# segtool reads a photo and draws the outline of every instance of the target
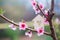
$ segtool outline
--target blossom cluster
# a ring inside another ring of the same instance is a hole
[[[39,4],[35,1],[37,0],[31,0],[31,3],[33,8],[35,12],[35,14],[36,14],[40,13],[40,9],[43,10],[44,8],[43,4],[41,3]],[[44,15],[48,17],[48,10],[44,10]],[[44,19],[45,21],[44,22],[45,24],[49,24],[48,20],[46,18]],[[39,5],[39,9],[38,7]],[[38,6],[37,7],[37,5],[38,5]]]
[[[39,8],[38,8],[38,6],[37,6],[38,4],[37,3],[36,0],[31,0],[31,3],[34,10],[35,11],[35,14],[40,13],[40,9],[44,9],[44,6],[42,5],[42,3],[39,4]],[[39,9],[39,8],[41,8]]]
[[[40,27],[37,27],[35,30],[37,31],[37,35],[40,36],[44,34],[44,26]],[[19,30],[26,30],[28,27],[28,25],[24,22],[20,22],[19,25]],[[29,31],[25,32],[25,35],[31,37],[32,37],[32,31]],[[16,30],[17,28],[13,25],[15,24],[12,24],[8,26],[13,30]]]
[[[34,25],[35,28],[33,29],[37,31],[37,35],[40,36],[44,34],[44,24],[49,24],[48,21],[45,17],[43,26],[41,25],[41,26],[39,26],[36,24]],[[31,0],[31,3],[36,15],[37,14],[40,13],[40,9],[43,10],[44,8],[43,4],[37,4],[36,0]],[[19,30],[26,30],[28,28],[28,25],[26,24],[26,22],[19,22]],[[29,30],[29,31],[25,32],[25,34],[26,36],[32,37],[32,31]],[[13,30],[16,30],[17,29],[14,24],[9,25],[10,28]],[[46,16],[48,16],[48,10],[44,10],[44,13]],[[38,8],[38,6],[40,7]],[[36,28],[35,26],[37,26]],[[37,6],[37,5],[39,5]],[[39,8],[41,8],[39,9]]]

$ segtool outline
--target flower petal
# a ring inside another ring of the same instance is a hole
[[[40,2],[39,6],[41,10],[44,9],[43,3],[42,5]]]
[[[44,34],[44,27],[41,27],[36,30],[37,31],[37,35],[40,36]]]
[[[27,24],[22,22],[20,22],[19,25],[19,30],[26,30],[26,28],[28,28]]]
[[[47,17],[48,15],[48,10],[43,11],[46,13],[44,13]]]
[[[26,32],[25,31],[25,35],[31,37],[32,37],[32,32],[30,31]]]
[[[44,19],[44,23],[45,25],[49,25],[49,23],[47,19],[45,17]]]
[[[16,30],[16,27],[12,24],[8,26],[13,30]]]

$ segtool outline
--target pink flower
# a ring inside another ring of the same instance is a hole
[[[32,2],[32,6],[36,6],[37,3],[34,1],[30,1]]]
[[[37,7],[35,10],[35,14],[41,13],[40,12],[40,11]]]
[[[25,35],[31,37],[32,37],[32,32],[30,31],[26,32],[25,31]]]
[[[26,28],[28,28],[27,24],[23,22],[20,22],[19,25],[19,30],[26,30]]]
[[[16,27],[12,24],[8,26],[13,30],[16,30]]]
[[[36,4],[37,4],[35,0],[31,0],[31,2],[32,6],[36,6]]]
[[[31,0],[31,4],[32,4],[34,11],[37,4],[35,0]]]
[[[43,4],[40,3],[39,5],[40,9],[44,9],[44,8]]]
[[[44,19],[44,23],[45,25],[49,25],[49,23],[47,19],[45,17]],[[48,18],[48,11],[46,10],[45,9],[44,13]]]
[[[40,10],[38,9],[40,8],[41,9],[45,8],[44,7],[40,2],[39,6],[40,7],[38,8],[36,0],[31,0],[31,3],[33,8],[35,12],[35,14],[41,13],[40,12]]]
[[[40,11],[37,6],[36,0],[31,0],[31,3],[35,12],[35,14],[40,13]]]
[[[45,18],[44,20],[44,24],[47,25],[49,25],[49,23],[47,19]]]
[[[36,30],[37,31],[37,35],[40,36],[44,34],[44,27],[41,27]]]
[[[47,17],[48,15],[48,11],[47,10],[43,11],[46,13],[44,13]]]

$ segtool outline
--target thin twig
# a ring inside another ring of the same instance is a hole
[[[44,17],[48,20],[49,20],[49,16],[47,17],[44,13],[39,6],[38,2],[37,1],[37,6],[41,13],[41,15],[42,13]]]
[[[14,25],[19,27],[19,25],[18,24],[14,22],[2,15],[0,15],[0,17],[12,24],[14,24]],[[36,30],[29,28],[26,29],[36,32],[38,32]],[[51,34],[47,32],[44,32],[45,35],[47,35],[51,36]]]
[[[48,18],[46,16],[39,6],[38,2],[36,1],[37,2],[37,6],[40,11],[44,16],[44,17]]]

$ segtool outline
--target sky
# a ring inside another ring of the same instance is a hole
[[[27,9],[31,8],[31,5],[30,0],[2,0],[3,2],[0,1],[0,6],[8,4],[14,6],[18,6],[25,5],[26,9]],[[43,4],[46,8],[50,8],[50,4],[51,0],[37,0],[38,2]],[[60,12],[60,0],[55,0],[55,11],[58,15]]]

